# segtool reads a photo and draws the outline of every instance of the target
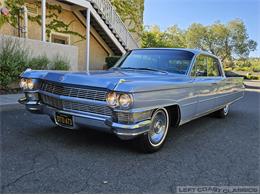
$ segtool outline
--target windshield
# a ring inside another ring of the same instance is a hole
[[[191,52],[182,50],[152,49],[146,49],[142,50],[134,50],[130,52],[121,60],[115,65],[116,68],[127,69],[150,70],[168,72],[180,74],[187,74],[193,57],[195,55]]]

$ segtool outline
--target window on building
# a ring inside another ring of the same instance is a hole
[[[69,44],[69,36],[67,35],[57,34],[53,33],[52,35],[51,33],[51,41],[52,43],[65,44],[65,45]]]

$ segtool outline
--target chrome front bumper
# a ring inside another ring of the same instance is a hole
[[[126,140],[135,138],[137,136],[149,131],[151,122],[150,120],[147,120],[133,124],[130,125],[113,122],[111,117],[107,116],[90,113],[84,113],[70,112],[62,110],[59,110],[55,108],[42,104],[38,101],[29,101],[25,98],[20,98],[18,102],[25,105],[26,109],[31,112],[37,114],[45,114],[49,115],[53,120],[54,118],[55,123],[60,126],[55,120],[55,115],[57,112],[67,114],[73,116],[74,124],[74,126],[70,129],[75,129],[81,127],[87,127],[107,132],[116,134],[120,139]],[[69,128],[65,126],[61,127],[67,128]]]

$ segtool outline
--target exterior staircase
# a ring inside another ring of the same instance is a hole
[[[121,44],[126,51],[139,47],[136,41],[132,36],[116,11],[112,4],[107,0],[86,0],[91,3],[93,7],[100,16],[117,39]],[[118,49],[111,39],[106,35],[106,33],[92,15],[91,18],[91,24],[103,39],[114,52],[117,56],[122,54]],[[84,15],[85,17],[85,13],[83,13]]]

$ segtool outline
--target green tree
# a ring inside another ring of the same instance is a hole
[[[229,44],[231,48],[233,55],[237,56],[241,58],[248,58],[250,51],[254,51],[256,49],[257,43],[253,40],[249,39],[245,25],[243,22],[243,21],[237,19],[237,20],[230,21],[227,25],[228,30],[229,30],[230,40]]]
[[[251,51],[255,51],[257,44],[254,40],[249,39],[245,25],[242,20],[236,19],[224,24],[217,22],[211,25],[207,26],[198,23],[194,23],[189,26],[187,30],[182,30],[176,25],[170,27],[165,31],[160,31],[159,26],[154,26],[145,29],[142,38],[142,46],[146,48],[147,47],[174,47],[181,48],[183,47],[199,49],[203,50],[208,51],[220,57],[227,67],[234,66],[233,60],[236,59],[241,58],[245,60],[247,59]]]
[[[142,46],[143,48],[156,47],[172,47],[171,43],[169,42],[167,42],[167,37],[165,33],[160,31],[160,28],[157,26],[153,26],[146,28],[143,33],[142,38]]]
[[[187,47],[185,38],[184,31],[180,29],[177,25],[176,25],[169,27],[165,32],[164,31],[165,35],[166,40],[165,41],[172,47],[176,48],[180,48]]]
[[[206,50],[207,46],[206,47],[207,33],[207,29],[206,27],[202,25],[197,23],[193,23],[187,30],[185,33],[187,47],[190,48],[199,48],[205,50]]]
[[[233,58],[248,58],[250,51],[255,51],[257,43],[253,40],[249,39],[246,29],[245,25],[244,25],[243,21],[236,19],[238,20],[233,20],[229,22],[229,23],[225,25],[218,22],[213,24],[209,26],[204,26],[200,24],[193,24],[187,29],[186,34],[186,38],[187,46],[191,48],[196,48],[208,51],[220,57],[224,61],[229,60]]]
[[[140,38],[143,30],[143,22],[144,4],[144,0],[110,0],[113,5],[116,9],[117,12],[120,16],[122,20],[122,21],[126,23],[130,32],[136,33]]]

